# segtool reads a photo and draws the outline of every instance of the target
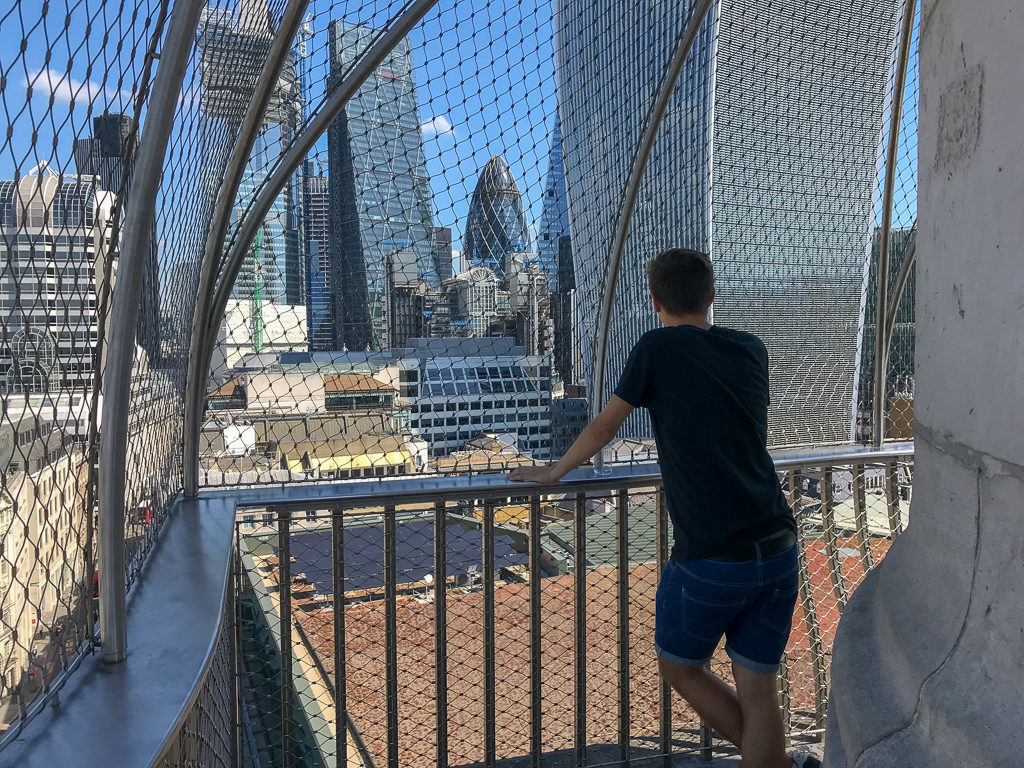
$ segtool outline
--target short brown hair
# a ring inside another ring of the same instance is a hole
[[[647,270],[650,290],[653,296],[666,311],[673,315],[696,314],[705,312],[711,303],[714,292],[714,273],[709,255],[699,251],[680,248],[672,248],[664,251],[648,262]]]

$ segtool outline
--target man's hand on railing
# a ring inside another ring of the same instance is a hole
[[[548,466],[528,467],[519,468],[508,474],[507,479],[512,481],[548,484],[557,482],[568,473],[591,458],[614,438],[625,419],[635,409],[631,405],[613,394],[603,411],[588,425],[562,458],[557,463]]]
[[[518,482],[529,482],[539,484],[550,484],[558,481],[560,477],[556,474],[554,465],[542,465],[544,466],[520,467],[515,469],[507,475],[507,480]]]

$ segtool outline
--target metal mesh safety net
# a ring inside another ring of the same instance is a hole
[[[712,321],[760,335],[770,352],[769,447],[780,451],[913,437],[918,17],[915,3],[527,0],[0,0],[0,89],[7,128],[0,150],[0,729],[14,735],[99,643],[95,597],[100,578],[134,586],[176,501],[205,491],[380,480],[377,501],[291,510],[249,504],[238,512],[239,707],[252,758],[263,764],[442,764],[464,765],[582,749],[591,764],[722,745],[680,701],[671,707],[650,658],[655,587],[669,547],[659,481],[517,497],[449,496],[389,504],[387,488],[407,478],[492,475],[561,457],[612,390],[634,342],[655,326],[645,262],[674,245],[710,252],[717,279]],[[848,594],[905,524],[912,460],[879,464],[793,465],[779,472],[802,526],[801,603],[781,680],[789,733],[816,739],[822,732],[831,638]],[[127,408],[123,573],[98,573],[99,474],[109,350],[134,350]],[[605,466],[654,464],[658,456],[649,419],[638,410],[597,460]],[[151,98],[173,19],[192,18],[182,84],[171,102]],[[133,339],[110,336],[119,269],[129,258],[143,272]],[[159,175],[137,181],[136,161],[150,125],[170,125]],[[157,197],[139,249],[122,252],[123,233],[150,187]],[[277,687],[283,662],[297,678],[287,695]],[[878,339],[884,344],[882,392],[877,394]],[[720,652],[711,666],[729,675]]]

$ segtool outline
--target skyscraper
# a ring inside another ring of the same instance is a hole
[[[388,55],[371,77],[363,84],[328,130],[331,238],[329,255],[335,349],[379,349],[385,341],[386,270],[389,256],[404,250],[415,252],[419,277],[429,284],[437,284],[439,270],[435,258],[429,184],[421,135],[410,43],[403,39]],[[334,20],[329,26],[330,86],[338,81],[377,35],[375,29]]]
[[[98,337],[98,307],[107,292],[102,289],[106,275],[115,273],[116,250],[105,251],[109,239],[115,193],[102,190],[92,177],[61,177],[45,169],[13,181],[0,181],[0,261],[7,266],[0,272],[0,320],[5,331],[0,350],[0,384],[9,393],[91,392],[95,370],[93,356]]]
[[[570,225],[560,118],[556,115],[555,122],[550,141],[549,160],[549,167],[545,185],[538,250],[540,270],[548,272],[552,294],[557,293],[559,285],[559,246],[560,238],[570,236]]]
[[[331,351],[334,347],[334,336],[332,316],[331,286],[329,276],[329,206],[328,177],[315,170],[313,161],[306,159],[303,175],[303,195],[304,213],[303,218],[306,261],[307,289],[307,317],[310,351]]]
[[[529,234],[525,218],[521,194],[507,162],[500,156],[493,156],[482,170],[472,196],[463,237],[463,255],[471,265],[484,265],[496,274],[500,282],[505,283],[509,255],[529,250]]]
[[[579,340],[581,335],[580,320],[578,312],[578,302],[575,286],[571,240],[570,236],[563,236],[558,239],[557,291],[552,292],[554,335],[554,369],[566,388],[572,388],[574,392],[582,385],[583,374]]]
[[[126,211],[131,207],[131,182],[136,144],[131,135],[131,120],[127,115],[106,113],[93,118],[93,138],[75,139],[74,158],[79,176],[98,176],[99,188],[119,195],[122,183],[126,185],[123,194],[124,208],[120,215],[120,224],[123,229]],[[151,230],[145,260],[137,325],[137,344],[145,350],[152,365],[157,365],[160,358],[160,299],[157,251],[156,225],[154,221]]]
[[[434,257],[438,276],[437,285],[453,276],[453,267],[452,238],[451,227],[433,227],[433,239]],[[429,287],[437,287],[435,284]]]
[[[241,0],[238,12],[208,7],[204,9],[199,29],[200,69],[202,88],[200,102],[205,116],[226,122],[235,130],[241,123],[274,38],[266,0]],[[262,300],[291,304],[305,303],[306,276],[301,227],[301,180],[298,173],[278,194],[244,261],[232,291],[232,298]],[[290,54],[285,61],[240,186],[233,216],[236,220],[243,216],[262,186],[273,165],[295,134],[301,114],[301,98],[294,55]]]
[[[783,28],[764,23],[764,5],[749,0],[717,6],[699,32],[662,124],[638,198],[621,268],[612,319],[605,393],[609,393],[634,341],[658,322],[650,310],[644,265],[647,259],[668,246],[709,249],[718,275],[714,322],[751,331],[764,338],[771,355],[770,443],[845,442],[851,435],[860,305],[870,232],[876,165],[899,4],[894,0],[825,3],[813,17],[788,0],[776,12],[792,22]],[[593,375],[595,335],[613,229],[633,152],[644,130],[646,113],[692,4],[655,0],[636,4],[563,0],[559,6],[559,94],[578,294],[581,301],[584,361],[588,379]],[[640,417],[630,421],[627,434],[645,436],[650,427]]]

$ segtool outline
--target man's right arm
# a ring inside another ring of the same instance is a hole
[[[553,465],[537,467],[525,467],[516,469],[508,475],[508,479],[514,481],[546,483],[557,481],[595,455],[614,438],[622,424],[635,408],[614,394],[604,409],[585,429],[562,458]]]

